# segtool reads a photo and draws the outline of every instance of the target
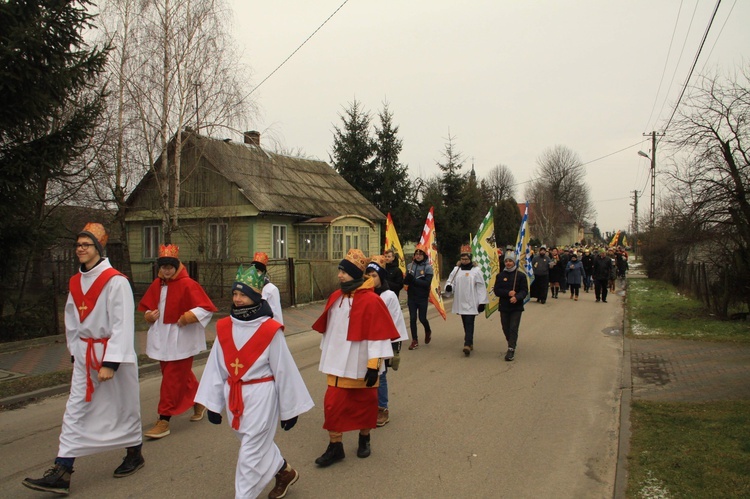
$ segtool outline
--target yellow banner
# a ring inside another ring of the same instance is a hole
[[[433,268],[433,277],[429,300],[435,307],[444,320],[446,319],[446,314],[440,289],[440,263],[437,248],[434,219],[433,216],[433,209],[431,206],[420,240],[420,244],[424,244],[427,248],[428,252],[427,256],[429,261]]]
[[[399,267],[404,275],[406,275],[406,263],[404,253],[391,217],[390,213],[388,213],[386,223],[385,239],[384,252],[391,249],[398,258]]]

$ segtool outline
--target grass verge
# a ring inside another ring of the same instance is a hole
[[[673,286],[665,282],[652,279],[629,279],[627,293],[627,311],[630,324],[630,334],[636,338],[686,339],[710,341],[750,342],[750,321],[726,321],[718,320],[707,312],[699,302],[681,293]]]
[[[633,402],[631,409],[631,422],[632,432],[630,454],[628,458],[629,476],[627,498],[691,498],[695,497],[730,498],[750,497],[750,401],[727,401],[698,404],[673,403]]]

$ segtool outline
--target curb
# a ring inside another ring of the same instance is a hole
[[[613,494],[614,499],[625,499],[628,480],[628,464],[627,460],[630,449],[631,429],[630,420],[632,397],[632,370],[631,343],[627,333],[629,326],[627,315],[627,289],[626,291],[623,304],[623,326],[622,330],[623,338],[623,367],[620,392],[621,392],[620,411],[620,428],[618,442],[617,464],[615,474],[615,484]]]

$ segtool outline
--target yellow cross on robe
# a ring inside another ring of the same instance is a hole
[[[78,307],[80,313],[84,313],[88,308],[85,304],[85,302],[81,302],[83,303]]]
[[[244,365],[240,363],[239,362],[239,358],[236,358],[235,362],[230,364],[230,367],[233,367],[235,371],[234,375],[237,376],[238,374],[239,369],[244,367]]]

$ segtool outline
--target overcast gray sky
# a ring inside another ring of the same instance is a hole
[[[642,134],[664,129],[717,3],[708,0],[540,1],[348,0],[297,53],[251,94],[260,108],[260,115],[246,127],[263,132],[262,144],[270,148],[272,139],[289,148],[328,162],[333,140],[333,125],[341,125],[340,114],[356,98],[374,117],[387,100],[403,141],[402,162],[409,166],[412,177],[436,175],[448,134],[465,158],[463,172],[470,171],[472,161],[480,179],[499,163],[509,166],[518,183],[529,181],[537,168],[536,160],[545,149],[560,144],[576,152],[584,163],[612,154],[584,166],[601,231],[628,230],[632,215],[633,190],[639,191],[639,215],[642,222],[648,219],[650,192],[648,160],[637,155],[639,149],[650,153],[650,140]],[[255,86],[268,76],[341,6],[344,0],[229,0],[234,12],[234,34]],[[722,1],[692,78],[709,70],[727,72],[746,63],[750,45],[750,0]],[[517,186],[516,199],[523,203],[525,183]],[[657,147],[657,172],[661,158]],[[657,173],[657,198],[661,190]]]

